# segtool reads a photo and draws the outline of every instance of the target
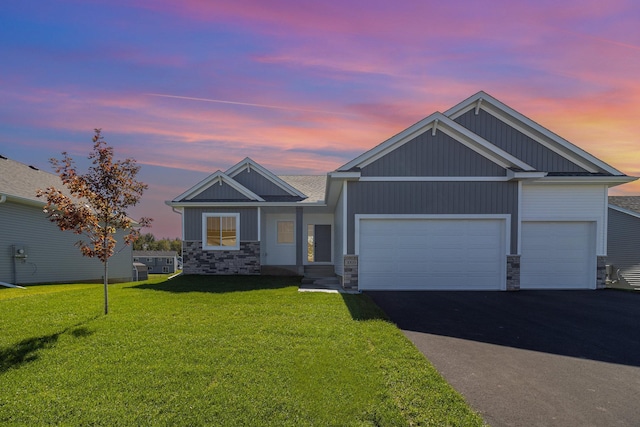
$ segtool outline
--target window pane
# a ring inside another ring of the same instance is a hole
[[[236,217],[221,217],[222,227],[221,226],[222,246],[236,246]]]
[[[207,243],[206,241],[207,246],[221,246],[221,230],[220,223],[221,217],[208,217],[207,220]]]
[[[315,258],[314,252],[314,235],[315,227],[313,224],[309,224],[308,226],[307,237],[308,235],[307,242],[307,258],[308,262],[314,262]]]
[[[277,221],[277,240],[279,244],[289,244],[294,243],[294,221]]]

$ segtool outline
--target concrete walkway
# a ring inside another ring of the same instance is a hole
[[[492,426],[640,426],[640,294],[611,290],[598,291],[447,292],[367,292],[427,357],[454,388],[463,394],[471,406]]]

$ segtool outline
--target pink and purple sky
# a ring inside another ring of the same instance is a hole
[[[640,3],[636,0],[534,0],[520,1],[340,0],[313,1],[299,0],[104,0],[26,0],[0,3],[0,155],[50,171],[49,159],[67,150],[83,167],[92,145],[93,128],[99,128],[120,159],[133,156],[143,168],[138,178],[150,186],[141,203],[129,212],[133,217],[148,216],[155,218],[151,232],[157,237],[180,237],[180,217],[164,204],[218,169],[225,170],[247,156],[278,174],[322,174],[334,169],[433,112],[445,110],[481,89],[628,175],[640,176]],[[640,182],[613,188],[610,194],[640,194]]]

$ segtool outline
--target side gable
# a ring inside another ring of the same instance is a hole
[[[268,170],[251,159],[247,157],[226,171],[225,174],[240,183],[246,188],[262,197],[268,201],[298,201],[306,198],[307,196]]]
[[[484,92],[480,91],[445,112],[447,116],[509,153],[535,166],[537,170],[552,173],[581,175],[586,174],[624,176],[624,174],[516,111]]]
[[[416,174],[423,176],[474,176],[476,172],[486,176],[504,176],[507,169],[534,171],[533,167],[515,157],[477,135],[440,113],[434,113],[426,118],[337,169],[337,171],[364,170],[369,166],[373,165],[372,171],[377,168],[376,172],[384,173],[388,176],[404,176]],[[404,166],[403,162],[413,155],[411,163],[414,167],[412,172],[400,172]],[[458,162],[454,161],[457,154],[462,156]],[[440,162],[447,162],[436,166]],[[496,166],[489,166],[491,162]]]
[[[214,201],[218,202],[225,201],[248,201],[253,200],[234,188],[226,182],[219,180],[206,188],[201,192],[191,198],[190,200],[203,202],[208,201]]]

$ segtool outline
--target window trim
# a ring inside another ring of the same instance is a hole
[[[202,214],[202,250],[239,250],[240,246],[240,213],[207,212]],[[213,246],[207,245],[207,220],[212,217],[217,217],[221,218],[228,217],[235,217],[235,226],[236,242],[235,246]]]

